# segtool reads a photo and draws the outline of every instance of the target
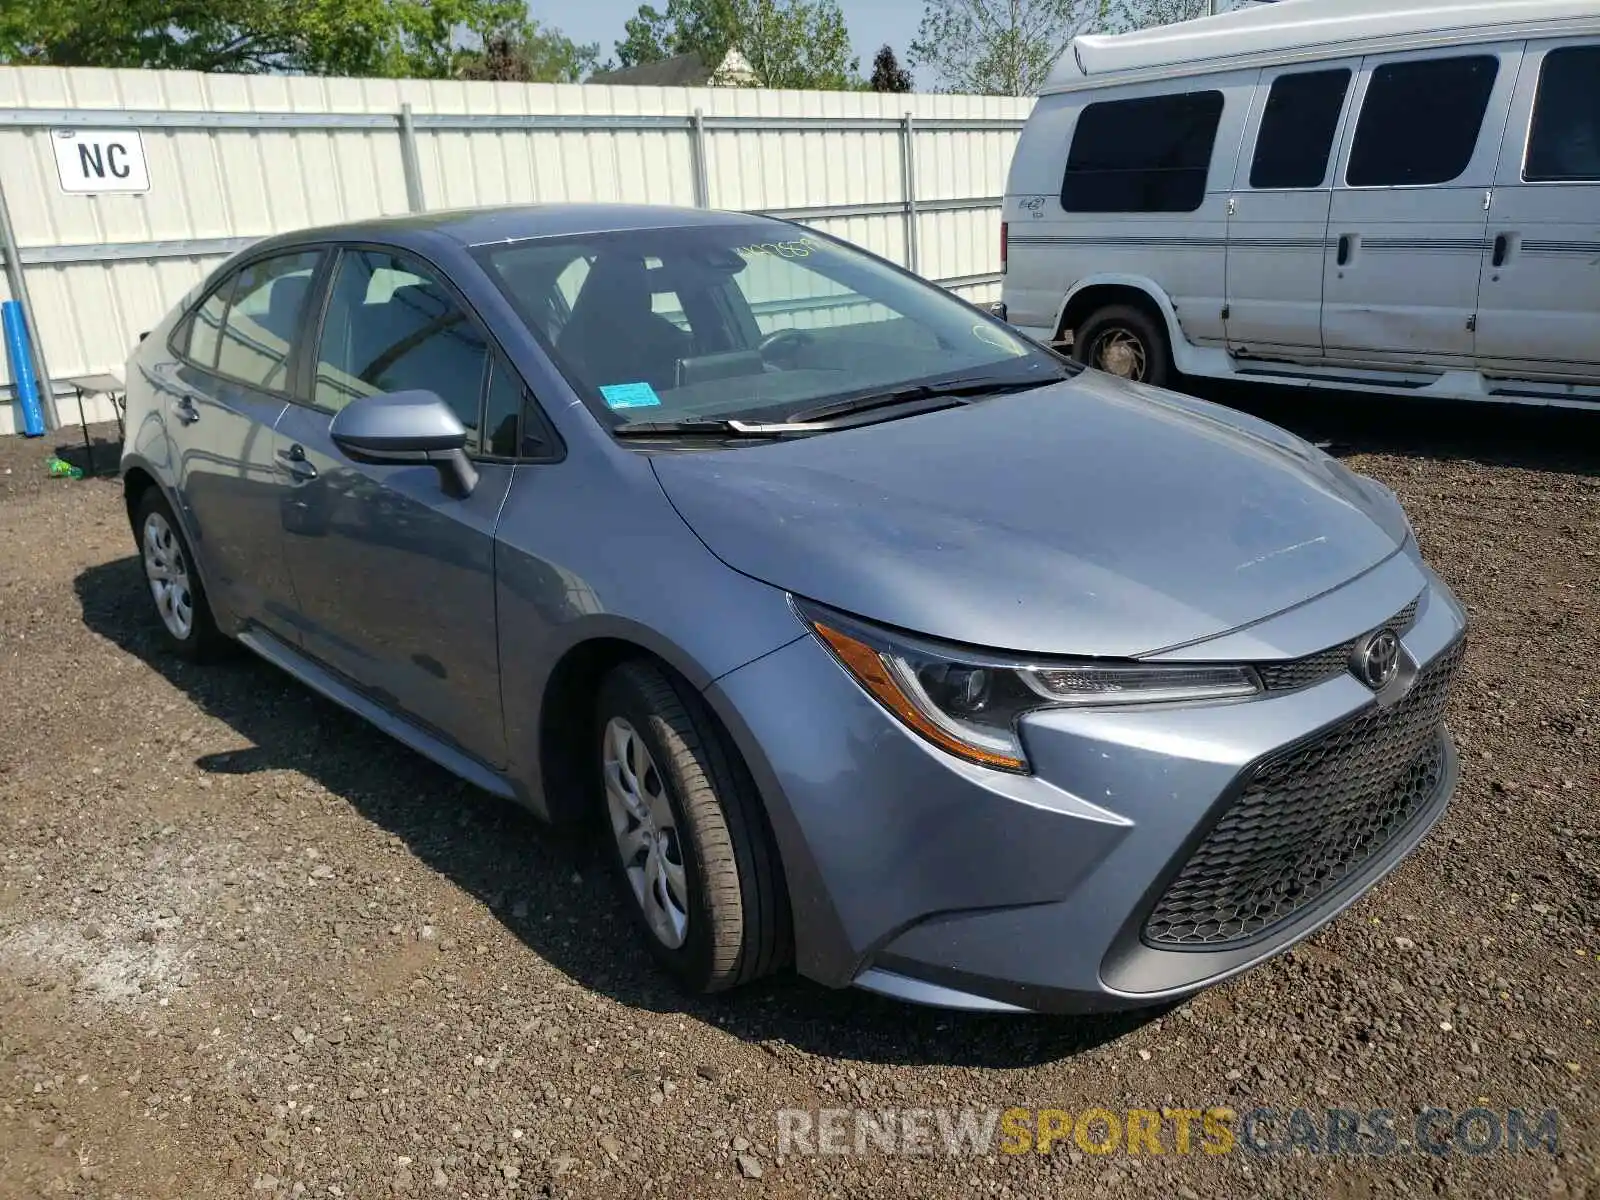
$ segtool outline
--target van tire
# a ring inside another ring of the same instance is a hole
[[[1170,345],[1162,323],[1142,309],[1128,305],[1113,305],[1094,311],[1074,332],[1073,355],[1076,361],[1121,377],[1159,387],[1167,387],[1174,375]]]

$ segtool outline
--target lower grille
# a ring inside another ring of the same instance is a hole
[[[1257,766],[1234,801],[1161,896],[1144,926],[1144,941],[1156,947],[1212,948],[1253,939],[1285,921],[1356,873],[1436,796],[1443,781],[1446,737],[1442,725],[1450,685],[1462,662],[1465,644],[1460,641],[1425,670],[1409,694],[1393,709],[1368,711],[1316,739]]]

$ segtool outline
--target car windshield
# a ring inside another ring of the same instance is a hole
[[[1002,390],[1062,379],[1071,368],[954,297],[841,242],[794,226],[770,221],[540,238],[479,248],[481,261],[581,395],[609,426],[758,419],[770,422],[924,385],[933,393],[946,381],[970,396],[989,383]]]

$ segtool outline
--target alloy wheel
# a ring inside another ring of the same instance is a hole
[[[662,776],[641,737],[628,721],[617,716],[606,724],[603,741],[604,776],[608,811],[617,848],[637,902],[654,936],[668,949],[681,948],[687,936],[689,903],[687,876],[678,829]]]
[[[142,543],[144,565],[151,593],[164,625],[173,636],[181,641],[189,638],[194,626],[194,610],[189,573],[181,542],[165,517],[159,511],[148,514],[144,525]]]
[[[1132,381],[1141,381],[1145,379],[1148,368],[1148,356],[1145,346],[1138,336],[1126,328],[1114,327],[1103,332],[1095,343],[1091,356],[1092,365],[1105,372]]]

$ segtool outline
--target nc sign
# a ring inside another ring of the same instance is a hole
[[[62,191],[72,194],[143,193],[150,189],[149,172],[139,131],[56,130],[51,140]]]

